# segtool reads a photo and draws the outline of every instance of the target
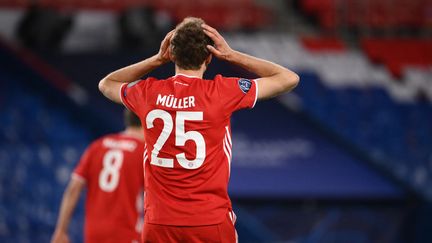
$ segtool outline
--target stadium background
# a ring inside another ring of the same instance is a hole
[[[428,0],[279,0],[272,1],[236,0],[201,0],[191,1],[169,0],[86,1],[82,0],[1,0],[0,6],[0,242],[48,242],[53,231],[61,198],[70,173],[86,146],[97,136],[122,129],[121,107],[108,102],[97,90],[97,82],[107,73],[117,68],[140,60],[156,52],[162,36],[185,16],[198,16],[222,31],[233,48],[280,63],[300,73],[301,82],[294,92],[269,101],[259,102],[253,111],[241,111],[232,118],[234,147],[230,191],[238,218],[237,227],[241,242],[360,242],[432,242],[432,2]],[[205,76],[211,78],[217,73],[254,78],[251,74],[229,64],[215,60]],[[73,242],[82,242],[83,205],[81,201],[70,228]],[[167,65],[155,71],[154,76],[162,78],[173,74],[173,66]]]

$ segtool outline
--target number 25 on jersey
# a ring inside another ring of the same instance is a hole
[[[204,138],[201,133],[194,131],[185,132],[185,121],[203,121],[203,112],[191,112],[177,111],[176,114],[175,124],[173,122],[173,118],[167,111],[156,109],[148,113],[146,120],[147,129],[153,128],[155,119],[161,119],[163,122],[163,127],[161,133],[158,138],[151,153],[151,164],[153,165],[170,168],[174,168],[174,160],[171,158],[161,158],[157,156],[172,132],[175,125],[175,146],[184,146],[187,140],[193,140],[196,145],[196,156],[193,160],[188,160],[185,155],[185,153],[180,153],[175,156],[178,162],[183,168],[190,169],[197,169],[203,164],[206,154],[206,147]]]

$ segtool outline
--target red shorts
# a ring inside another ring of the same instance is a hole
[[[214,225],[198,226],[174,226],[145,223],[142,234],[142,243],[212,243],[237,243],[237,234],[234,225],[234,221],[232,218],[233,213],[230,212],[222,223]]]

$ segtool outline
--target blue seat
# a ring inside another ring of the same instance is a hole
[[[432,130],[431,126],[432,116],[432,105],[422,101],[412,104],[401,104],[394,101],[383,88],[342,88],[332,89],[325,86],[318,76],[311,72],[300,73],[302,84],[296,89],[303,103],[305,112],[309,114],[325,126],[348,141],[373,155],[380,154],[380,157],[387,158],[386,163],[405,163],[409,169],[416,164],[428,164],[432,155]],[[432,176],[429,169],[427,173],[428,180],[432,182]]]
[[[49,242],[57,216],[59,202],[63,193],[65,184],[58,182],[55,169],[64,164],[70,172],[88,143],[91,136],[87,130],[71,121],[65,112],[45,103],[37,93],[32,93],[21,86],[20,77],[15,76],[0,68],[0,78],[9,82],[6,89],[1,81],[0,97],[4,97],[0,102],[1,113],[0,122],[0,220],[6,220],[7,230],[1,233],[0,242],[29,242]],[[73,242],[81,242],[83,206],[77,208],[77,215],[72,222],[75,226],[71,236]],[[69,156],[71,161],[66,161],[64,154],[65,149],[70,149],[74,151],[75,156]]]

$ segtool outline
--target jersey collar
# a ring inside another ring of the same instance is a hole
[[[193,76],[180,73],[177,74],[172,77],[183,76],[189,78],[196,78],[201,79],[201,78],[197,76]]]

